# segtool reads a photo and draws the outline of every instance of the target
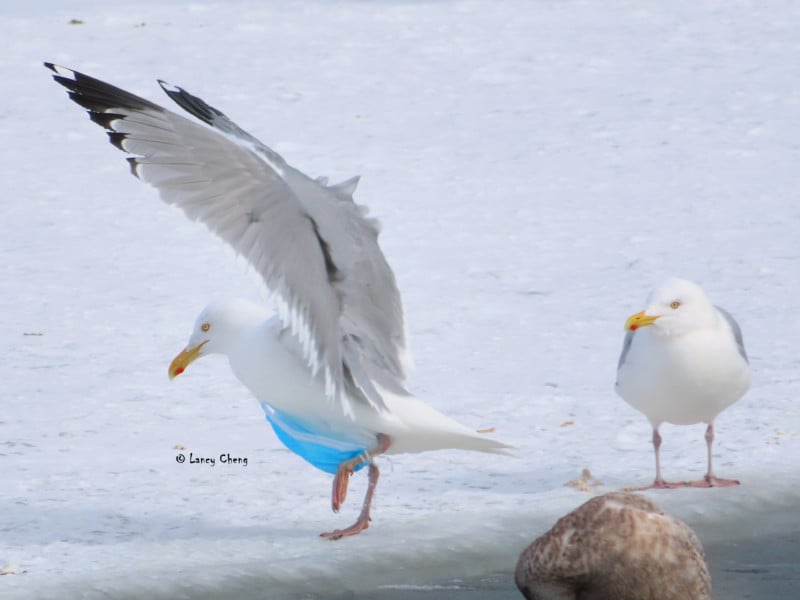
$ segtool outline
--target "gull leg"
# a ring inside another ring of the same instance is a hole
[[[653,429],[652,443],[654,447],[656,470],[656,476],[654,481],[654,485],[664,485],[665,483],[662,476],[660,460],[660,448],[662,443],[662,439],[657,428]]]
[[[332,508],[333,512],[338,513],[341,506],[344,502],[346,498],[349,479],[357,466],[363,463],[371,462],[372,458],[385,452],[391,446],[391,439],[387,436],[383,434],[377,434],[377,446],[372,450],[368,451],[361,455],[343,462],[339,466],[333,481],[332,490]]]
[[[338,513],[341,506],[344,502],[346,498],[349,481],[350,476],[354,473],[356,467],[365,460],[360,456],[344,462],[340,464],[335,475],[332,486],[332,509],[334,513]]]
[[[346,537],[355,535],[368,528],[370,520],[370,508],[379,477],[380,472],[378,468],[374,463],[370,463],[369,468],[369,483],[367,492],[358,518],[354,524],[344,529],[337,529],[331,532],[322,533],[319,537],[332,540],[337,540]]]
[[[690,485],[686,482],[669,483],[664,480],[661,473],[660,456],[660,450],[662,439],[656,426],[653,430],[652,442],[655,454],[656,472],[656,477],[652,485],[639,488],[635,488],[639,491],[642,491],[650,489],[671,489],[683,487]]]
[[[377,434],[377,444],[375,448],[357,457],[341,463],[334,478],[332,489],[332,507],[334,512],[338,512],[345,499],[350,476],[358,465],[369,462],[369,483],[367,492],[362,506],[362,510],[356,522],[346,529],[323,533],[321,537],[334,540],[343,537],[355,535],[361,531],[368,528],[370,519],[370,508],[380,473],[378,467],[371,462],[374,457],[385,452],[391,446],[391,439],[387,435]]]
[[[720,478],[716,477],[713,471],[712,460],[712,446],[715,435],[714,434],[713,422],[708,425],[705,435],[705,439],[707,444],[708,460],[708,471],[703,480],[690,482],[691,487],[728,487],[741,484],[738,480]]]

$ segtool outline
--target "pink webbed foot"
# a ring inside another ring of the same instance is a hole
[[[346,537],[357,535],[362,531],[368,529],[371,519],[368,515],[365,519],[361,517],[352,525],[344,529],[337,529],[331,532],[327,532],[320,534],[321,538],[333,541]]]
[[[652,484],[639,488],[635,488],[635,491],[644,491],[654,489],[675,489],[682,488],[690,486],[690,482],[667,482],[663,480],[655,480]]]
[[[361,512],[356,522],[352,525],[344,529],[338,529],[331,532],[324,532],[320,537],[331,540],[336,540],[355,535],[368,528],[370,521],[370,510],[380,473],[378,467],[370,462],[369,469],[369,482]]]
[[[368,528],[371,520],[370,515],[371,505],[380,474],[378,467],[371,461],[374,456],[384,453],[391,446],[391,438],[383,434],[378,434],[376,448],[369,453],[344,462],[339,467],[333,483],[332,500],[332,505],[334,512],[338,511],[346,496],[349,479],[356,467],[363,462],[368,462],[368,487],[359,517],[354,524],[344,529],[338,529],[331,532],[322,533],[320,537],[331,540],[336,540],[355,535]]]
[[[701,488],[720,487],[731,487],[740,485],[740,481],[732,479],[726,479],[707,475],[701,480],[692,481],[687,484],[691,487]]]

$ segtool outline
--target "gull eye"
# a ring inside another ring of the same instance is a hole
[[[678,301],[674,301],[670,303],[670,307],[673,309],[676,309],[680,307],[681,305],[682,304]]]
[[[200,328],[203,332],[208,332],[210,329],[210,324],[206,322],[207,323],[203,323]]]

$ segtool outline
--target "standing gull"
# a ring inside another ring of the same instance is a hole
[[[647,488],[738,486],[738,481],[716,477],[712,466],[713,422],[717,415],[744,395],[750,384],[750,370],[740,328],[732,316],[723,309],[714,306],[700,287],[692,282],[671,277],[651,293],[645,310],[629,317],[625,324],[626,334],[618,366],[616,391],[625,401],[648,417],[653,429],[652,442],[655,450],[656,474],[654,483]],[[705,436],[708,454],[708,471],[703,481],[668,483],[662,477],[660,465],[661,437],[657,428],[664,422],[680,425],[707,423]]]
[[[401,302],[392,271],[378,245],[379,225],[352,199],[358,177],[328,187],[324,178],[313,180],[287,164],[283,158],[232,122],[226,115],[180,88],[158,81],[170,98],[206,125],[189,120],[140,97],[73,70],[45,62],[73,101],[88,110],[90,119],[107,130],[111,143],[133,156],[127,159],[135,176],[158,189],[164,202],[179,207],[190,219],[200,221],[248,261],[275,297],[278,315],[271,317],[267,308],[242,300],[211,304],[199,314],[186,348],[170,363],[169,374],[172,379],[199,357],[215,353],[227,355],[233,372],[257,398],[278,438],[293,452],[321,470],[333,474],[332,509],[338,513],[346,495],[350,474],[368,466],[369,483],[360,515],[352,526],[321,534],[330,540],[357,534],[369,526],[371,503],[380,473],[372,458],[380,454],[411,453],[451,448],[502,454],[506,446],[463,426],[410,395],[405,388],[405,336]]]

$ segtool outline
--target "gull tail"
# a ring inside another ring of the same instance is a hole
[[[389,453],[419,452],[436,450],[455,449],[513,456],[514,447],[465,426],[412,396],[396,396],[385,393],[384,398],[392,414],[397,418],[398,424],[386,432],[393,440]]]

